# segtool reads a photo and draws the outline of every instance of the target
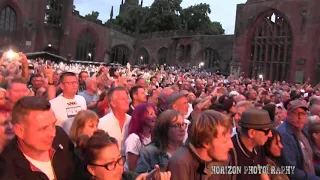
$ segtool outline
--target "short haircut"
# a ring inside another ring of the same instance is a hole
[[[30,77],[30,81],[34,80],[32,79],[34,78],[38,78],[38,77],[42,78],[41,74],[34,74]]]
[[[156,76],[152,76],[150,79],[151,82],[153,79],[156,79]]]
[[[206,110],[202,112],[197,116],[197,118],[192,123],[191,128],[189,132],[189,138],[192,145],[196,148],[202,148],[204,143],[208,143],[212,141],[212,139],[217,137],[218,133],[217,128],[219,126],[225,127],[226,131],[222,133],[231,133],[232,131],[232,125],[225,115],[219,112],[212,110]]]
[[[13,108],[12,115],[12,124],[16,124],[21,122],[33,111],[49,111],[51,107],[51,105],[49,101],[42,97],[32,96],[28,96],[22,98],[17,101]]]
[[[133,100],[133,95],[137,93],[138,91],[138,89],[142,88],[143,90],[143,87],[141,86],[135,86],[131,88],[129,94],[131,99]]]
[[[81,71],[78,76],[79,78],[79,80],[82,76],[82,74],[87,73],[88,75],[88,72],[86,71]]]
[[[141,79],[146,80],[144,78],[140,77],[138,78],[137,78],[135,83],[138,83]]]
[[[8,86],[8,89],[10,89],[12,85],[13,84],[17,83],[18,84],[23,84],[27,85],[27,83],[25,79],[21,77],[16,77],[12,79]]]
[[[107,94],[107,98],[109,103],[111,102],[113,95],[116,91],[123,91],[127,92],[125,88],[121,86],[117,87],[115,87],[110,89]]]
[[[69,76],[76,77],[76,74],[72,72],[65,72],[61,74],[60,77],[59,82],[62,83],[63,83],[63,82],[66,76],[67,77],[71,77]]]

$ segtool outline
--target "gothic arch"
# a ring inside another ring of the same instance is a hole
[[[221,58],[219,53],[215,50],[214,49],[209,47],[209,48],[204,49],[203,52],[203,62],[205,63],[205,67],[211,69],[213,68],[214,69],[218,70],[220,66],[220,62]]]
[[[290,74],[290,70],[292,58],[293,37],[291,27],[289,23],[286,19],[284,15],[278,11],[274,9],[270,9],[260,15],[252,25],[250,38],[249,43],[250,43],[249,52],[249,76],[254,78],[258,78],[260,74],[266,79],[268,79],[272,81],[277,80],[289,80]]]
[[[135,62],[136,65],[147,64],[151,63],[150,62],[150,56],[146,48],[142,47],[137,51]]]
[[[19,28],[18,25],[18,14],[14,8],[12,6],[8,5],[0,9],[0,43],[2,47],[10,46],[16,44],[15,42],[19,42],[21,40],[17,36]]]
[[[125,65],[129,62],[130,54],[131,56],[131,51],[129,47],[125,45],[121,44],[122,45],[117,45],[113,47],[112,46],[111,53],[111,63],[118,63],[124,65]]]
[[[88,29],[84,31],[82,31],[82,32],[78,37],[76,41],[76,58],[77,60],[90,61],[94,61],[95,59],[97,44],[95,35]]]
[[[168,63],[168,48],[166,47],[162,47],[157,51],[157,55],[158,63],[159,65],[163,65]]]

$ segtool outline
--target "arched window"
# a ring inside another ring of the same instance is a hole
[[[138,65],[145,64],[149,64],[149,56],[148,51],[144,48],[140,48],[142,49],[138,49],[140,50],[138,51],[135,64]]]
[[[111,64],[112,63],[118,63],[124,65],[125,65],[129,62],[129,58],[131,53],[129,48],[127,46],[123,45],[118,45],[112,48]]]
[[[157,55],[158,53],[158,61],[159,65],[162,65],[167,64],[167,60],[168,48],[164,47],[163,47],[159,49]]]
[[[254,30],[252,36],[250,56],[249,68],[249,76],[251,77],[258,78],[260,74],[266,79],[268,79],[272,81],[277,80],[288,80],[290,75],[290,68],[292,49],[292,33],[290,27],[288,23],[280,13],[272,11],[266,15],[258,20],[254,27]]]
[[[187,63],[190,62],[191,56],[191,45],[189,44],[187,45],[180,45],[178,51],[178,57],[179,61],[183,63]]]
[[[77,40],[76,55],[76,59],[79,60],[88,61],[92,61],[95,59],[96,43],[95,39],[92,33],[87,30],[79,36]]]
[[[220,65],[220,55],[216,52],[218,51],[216,51],[211,48],[208,48],[204,50],[203,58],[204,58],[203,60],[205,64],[206,67],[209,68],[219,69]]]
[[[47,24],[51,24],[57,26],[61,26],[61,20],[63,7],[62,0],[47,0],[46,10],[44,22]]]
[[[0,46],[11,45],[14,40],[16,36],[17,22],[17,15],[13,8],[12,8],[9,6],[7,6],[0,11],[0,38],[1,36],[0,42]]]

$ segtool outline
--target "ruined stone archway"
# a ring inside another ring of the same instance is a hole
[[[289,24],[282,14],[275,10],[270,10],[269,12],[265,13],[257,19],[253,27],[253,33],[252,33],[249,58],[249,76],[254,78],[258,78],[260,74],[263,75],[264,79],[268,79],[272,81],[277,80],[289,80],[292,55],[292,32]]]

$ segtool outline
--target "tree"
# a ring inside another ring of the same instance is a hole
[[[91,11],[93,12],[90,14],[85,15],[85,17],[83,17],[87,20],[92,21],[97,21],[98,20],[99,12],[95,11]]]
[[[126,11],[117,16],[114,23],[128,30],[138,33],[146,33],[160,31],[165,31],[183,29],[191,31],[199,31],[205,34],[210,35],[224,34],[224,30],[219,22],[211,21],[209,15],[211,11],[209,4],[202,3],[183,9],[181,5],[182,0],[156,0],[150,7],[132,6]]]

